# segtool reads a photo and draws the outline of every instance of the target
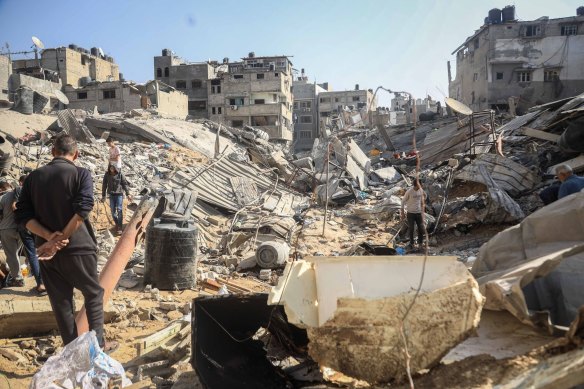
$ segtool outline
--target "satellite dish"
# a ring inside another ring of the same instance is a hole
[[[53,90],[53,93],[58,100],[65,105],[67,105],[69,104],[69,100],[65,94],[59,90],[57,89],[58,90]]]
[[[31,37],[33,38],[31,38],[34,45],[35,46],[40,49],[44,49],[45,47],[43,43],[38,37],[34,36]]]
[[[473,111],[469,107],[462,103],[452,98],[446,98],[446,105],[449,107],[454,111],[461,114],[468,116],[473,114]]]
[[[102,57],[106,56],[105,55],[101,47],[99,47],[98,50],[99,55]]]

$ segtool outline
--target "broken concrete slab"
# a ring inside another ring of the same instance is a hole
[[[421,287],[421,291],[404,323],[411,360],[412,371],[416,371],[436,364],[449,350],[472,333],[478,324],[483,300],[476,283],[456,257],[429,257],[424,266],[424,257],[407,256],[393,257],[363,257],[316,257],[288,264],[280,283],[272,289],[268,302],[273,305],[280,303],[284,305],[289,322],[307,329],[309,340],[309,355],[320,364],[369,382],[382,382],[401,377],[405,374],[404,358],[401,348],[400,328],[404,313],[414,297],[413,291],[419,282],[421,269],[425,266],[426,274]]]

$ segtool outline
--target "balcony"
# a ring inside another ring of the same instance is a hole
[[[277,116],[281,115],[287,117],[292,115],[286,108],[283,103],[272,103],[268,104],[258,104],[237,106],[233,106],[225,105],[225,116],[249,116],[266,115],[270,116],[272,115]],[[236,107],[235,109],[232,107]]]

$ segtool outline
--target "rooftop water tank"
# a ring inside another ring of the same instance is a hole
[[[172,51],[169,49],[163,49],[162,52],[162,56],[170,56],[172,55]]]
[[[577,16],[584,16],[584,6],[581,6],[577,8]]]
[[[96,56],[100,55],[99,54],[98,48],[97,47],[93,47],[90,49],[91,55]]]
[[[254,58],[255,56],[255,52],[249,52],[248,55],[249,58]]]
[[[501,23],[502,17],[502,12],[500,9],[496,8],[492,9],[491,9],[488,14],[490,21],[493,24],[497,24]]]
[[[515,19],[515,6],[513,5],[508,5],[502,9],[502,23],[514,21]]]

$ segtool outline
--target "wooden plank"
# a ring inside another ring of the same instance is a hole
[[[556,165],[552,166],[548,169],[548,174],[555,174],[555,170],[558,166],[566,164],[570,166],[575,172],[584,171],[584,154],[579,155],[579,156]]]
[[[184,322],[177,321],[172,323],[168,326],[162,330],[155,333],[139,341],[136,345],[137,351],[139,356],[143,355],[153,350],[161,345],[180,332]]]
[[[522,129],[523,135],[538,139],[550,141],[557,143],[560,139],[561,135],[551,133],[527,127],[523,127]]]

